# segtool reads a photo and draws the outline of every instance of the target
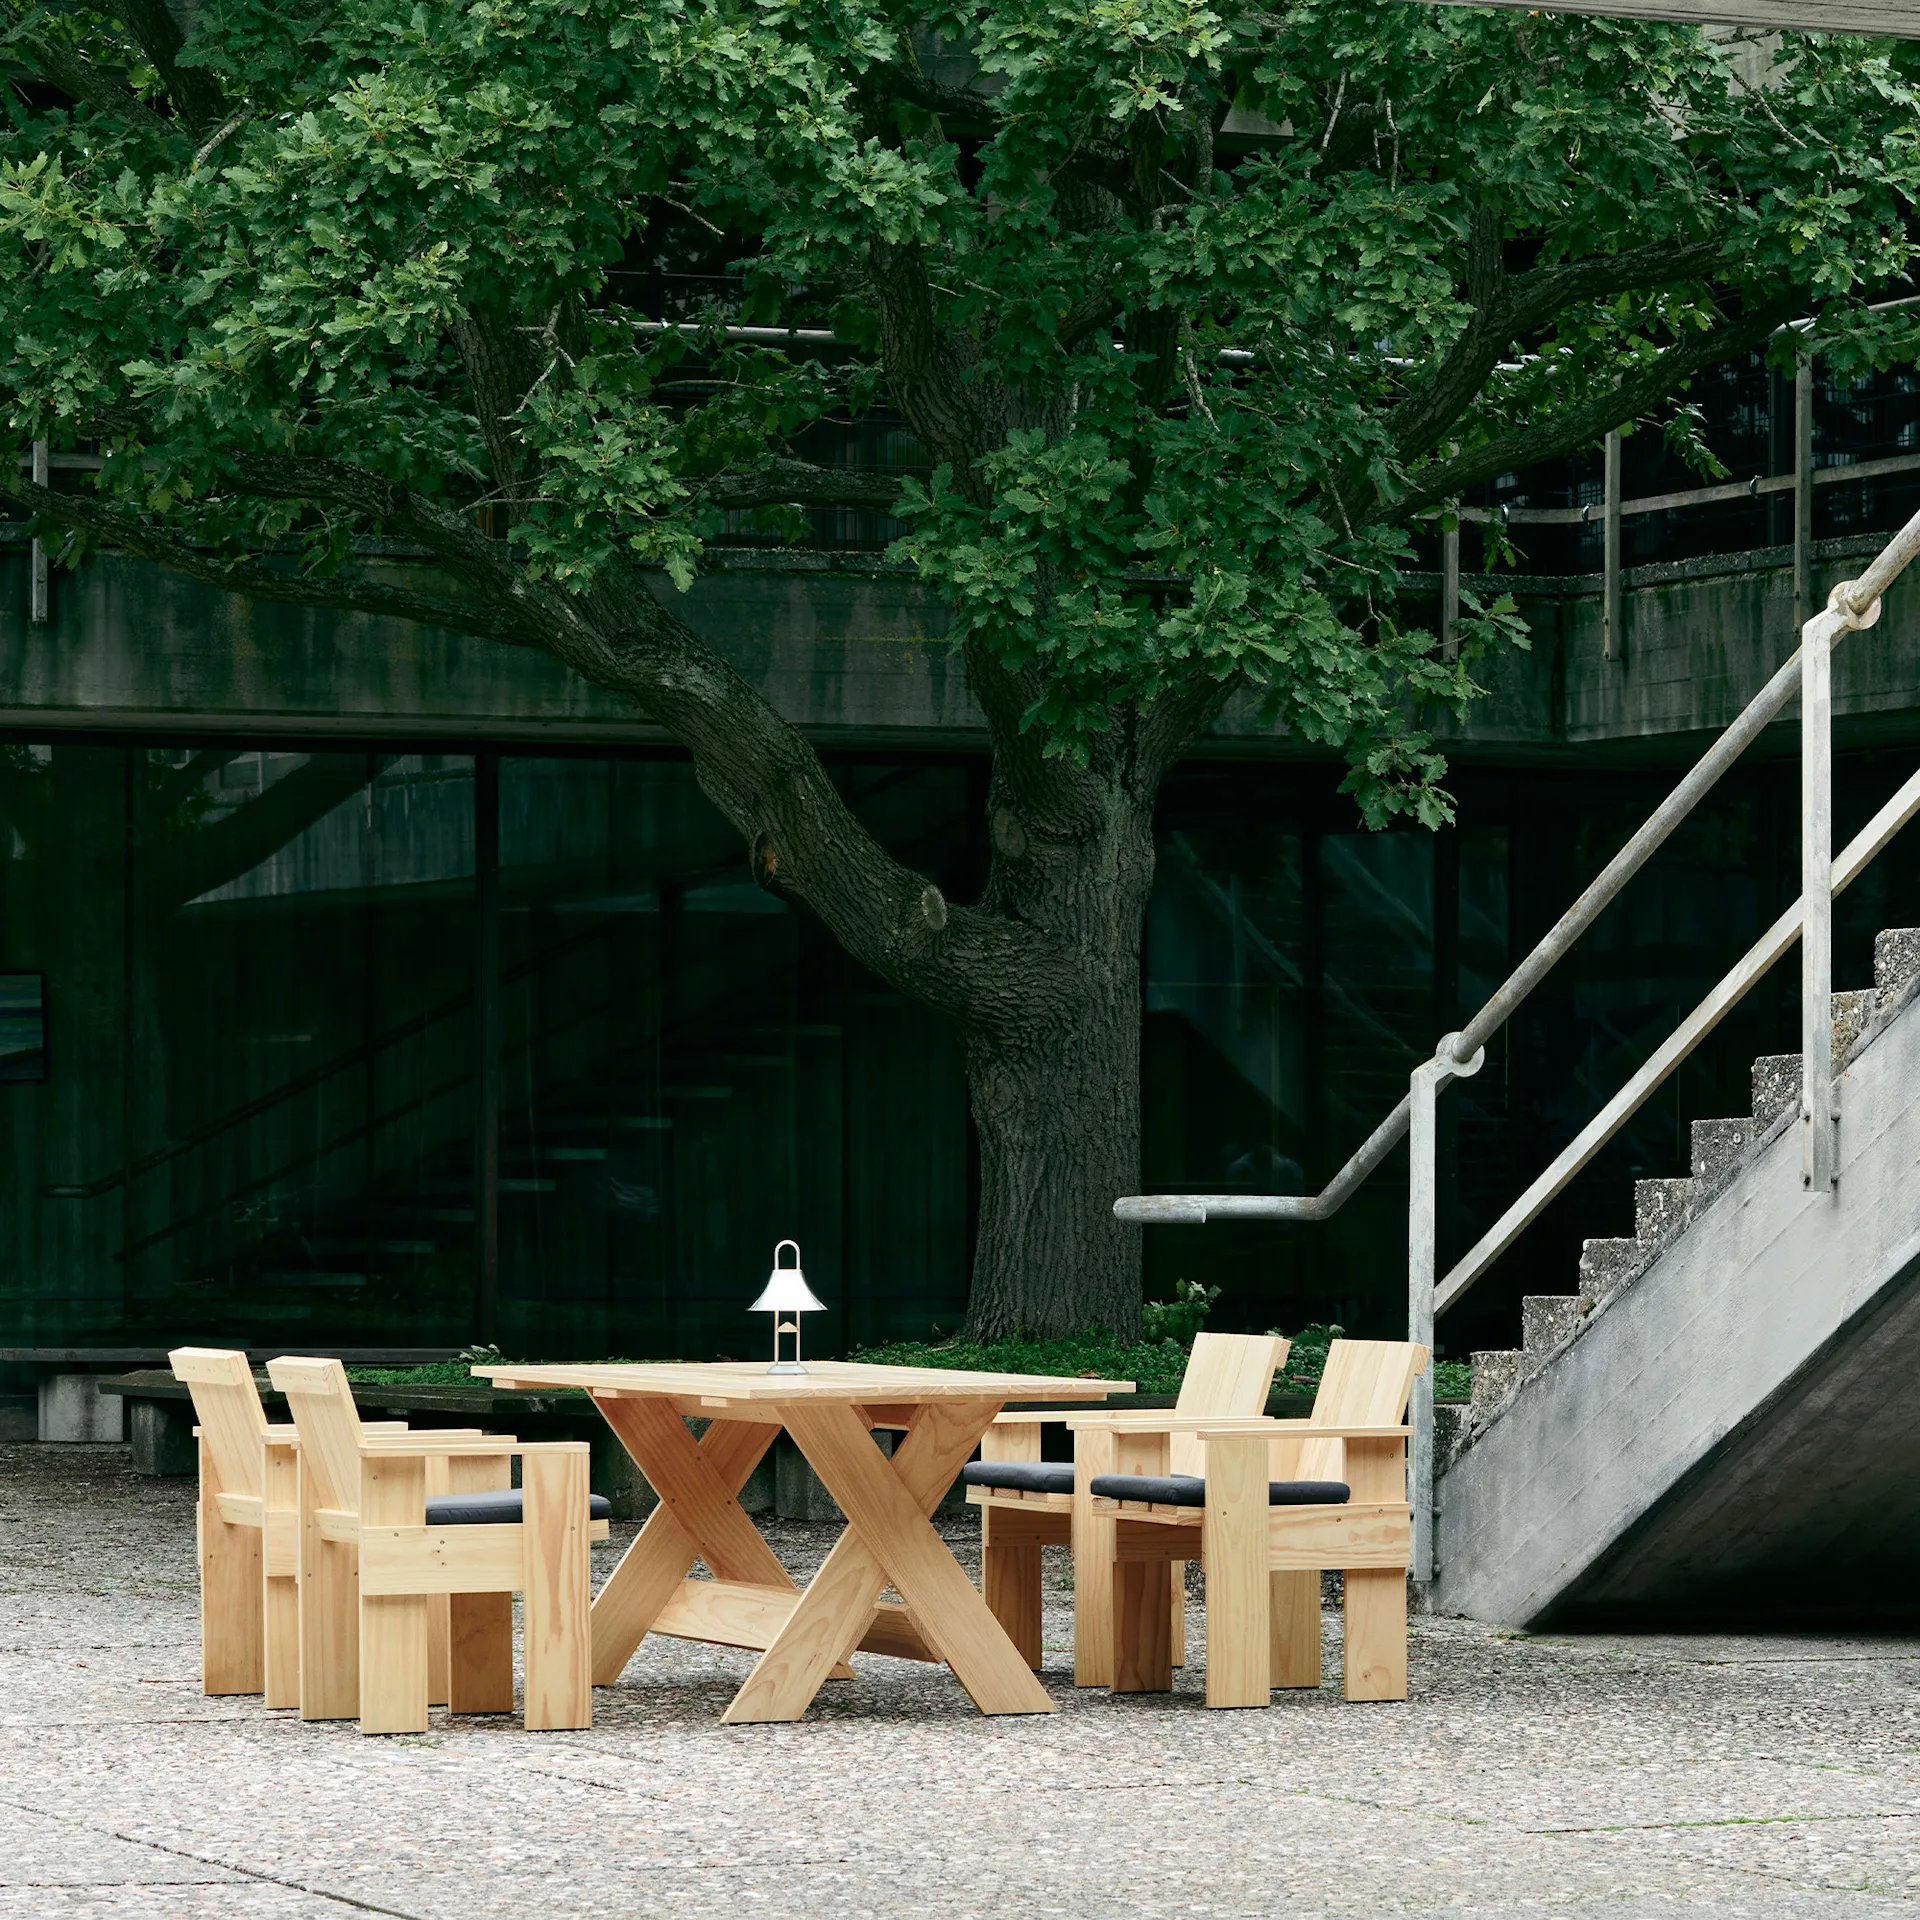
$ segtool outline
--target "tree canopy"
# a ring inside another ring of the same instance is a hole
[[[1830,36],[1714,43],[1688,27],[1350,0],[1228,9],[1196,0],[200,0],[187,34],[164,0],[47,9],[7,0],[14,71],[0,161],[0,383],[16,438],[99,450],[101,471],[81,487],[5,486],[76,559],[106,543],[247,594],[416,620],[546,652],[632,700],[680,739],[767,878],[809,903],[857,958],[961,1022],[971,1048],[992,1264],[1048,1209],[1083,1207],[1086,1271],[1128,1268],[1097,1224],[1137,1142],[1133,999],[1157,782],[1236,695],[1263,699],[1275,725],[1346,756],[1366,816],[1446,817],[1425,706],[1470,698],[1475,656],[1525,637],[1509,603],[1469,604],[1455,659],[1407,612],[1414,528],[1477,485],[1649,417],[1685,437],[1688,377],[1769,340],[1859,365],[1912,357],[1920,308],[1869,309],[1907,291],[1920,160],[1910,47]],[[992,738],[992,869],[981,901],[952,906],[860,829],[807,743],[678,616],[678,594],[742,513],[779,525],[834,504],[897,516],[901,553],[941,595]],[[925,478],[807,457],[818,426],[880,408],[904,419],[928,459]],[[698,302],[650,306],[643,269],[701,251],[718,276]],[[1082,1153],[1055,1125],[1118,1143],[1042,1179],[992,1171]],[[998,1123],[985,1117],[1010,1076],[1026,1089]]]
[[[6,387],[15,432],[108,451],[98,505],[70,521],[251,589],[449,621],[445,594],[401,586],[365,564],[368,536],[400,536],[461,577],[459,625],[533,643],[618,558],[687,583],[724,507],[839,501],[896,507],[911,560],[952,606],[955,641],[1005,669],[1025,727],[1066,756],[1171,691],[1254,685],[1293,730],[1353,750],[1370,811],[1432,802],[1433,761],[1401,723],[1406,695],[1460,699],[1469,685],[1394,608],[1410,523],[1478,483],[1658,407],[1697,369],[1812,311],[1857,354],[1904,353],[1913,324],[1860,311],[1906,272],[1918,145],[1904,49],[1791,36],[1757,85],[1757,55],[1677,27],[1324,0],[1243,13],[1180,0],[918,6],[518,0],[431,7],[375,0],[316,7],[210,0],[186,40],[160,0],[113,9],[15,12],[16,82],[0,179]],[[713,330],[642,332],[618,271],[666,222],[735,241],[733,291],[705,302]],[[792,452],[807,423],[884,400],[903,411],[936,465],[927,485],[808,469]],[[447,523],[486,503],[507,537],[483,569]],[[831,347],[725,339],[725,322],[832,330]],[[664,396],[695,356],[701,396]],[[1500,616],[1472,626],[1483,643],[1516,637]]]

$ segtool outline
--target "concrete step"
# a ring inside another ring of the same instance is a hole
[[[1581,1296],[1596,1305],[1619,1288],[1638,1267],[1646,1251],[1637,1239],[1594,1239],[1584,1242],[1579,1265],[1579,1288]]]
[[[1880,1009],[1881,996],[1877,988],[1836,993],[1832,996],[1833,1014],[1833,1057],[1836,1069],[1844,1064],[1870,1021]]]
[[[1757,1131],[1764,1131],[1783,1115],[1797,1111],[1800,1094],[1801,1072],[1801,1054],[1796,1053],[1764,1056],[1754,1060],[1752,1068],[1752,1116]]]
[[[1692,1122],[1692,1174],[1696,1180],[1713,1180],[1736,1164],[1750,1148],[1755,1137],[1755,1128],[1751,1119],[1712,1119]]]
[[[1643,1248],[1658,1245],[1684,1224],[1694,1189],[1694,1181],[1690,1178],[1643,1179],[1635,1182],[1635,1239]]]
[[[1874,948],[1874,974],[1876,990],[1884,997],[1890,997],[1920,973],[1920,928],[1886,929],[1876,936]]]
[[[1592,1310],[1592,1302],[1576,1295],[1524,1296],[1522,1303],[1523,1345],[1522,1352],[1522,1373],[1530,1374],[1577,1332],[1586,1315]]]
[[[1523,1353],[1518,1350],[1476,1351],[1470,1354],[1471,1375],[1470,1414],[1475,1421],[1483,1420],[1507,1398],[1523,1377]]]

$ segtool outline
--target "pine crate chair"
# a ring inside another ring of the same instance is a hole
[[[513,1711],[512,1595],[524,1595],[524,1726],[529,1730],[583,1729],[591,1724],[589,1543],[608,1537],[608,1502],[589,1493],[589,1448],[585,1442],[520,1443],[511,1436],[377,1431],[361,1423],[340,1361],[283,1356],[267,1365],[274,1388],[286,1395],[298,1434],[298,1566],[303,1720],[357,1718],[363,1734],[425,1732],[432,1688],[430,1642],[435,1616],[444,1612],[449,1628],[447,1703],[457,1713]],[[523,1488],[510,1487],[512,1459],[521,1459]]]
[[[981,1459],[962,1470],[969,1503],[981,1508],[983,1587],[987,1604],[1030,1667],[1041,1666],[1042,1546],[1067,1544],[1073,1548],[1075,1581],[1074,1679],[1077,1686],[1111,1685],[1113,1521],[1093,1508],[1089,1479],[1115,1469],[1114,1436],[1123,1420],[1153,1417],[1130,1413],[1069,1415],[1065,1410],[1001,1413],[982,1441]],[[1174,1412],[1179,1417],[1259,1416],[1291,1345],[1284,1337],[1200,1333],[1195,1339]],[[1167,1575],[1169,1644],[1180,1651],[1185,1647],[1185,1568],[1176,1560]],[[1065,1423],[1075,1431],[1075,1460],[1069,1464],[1041,1460],[1042,1432],[1045,1423]],[[1199,1442],[1182,1433],[1173,1439],[1175,1471],[1199,1473],[1203,1458]]]
[[[1311,1416],[1305,1421],[1173,1419],[1145,1412],[1113,1416],[1107,1423],[1119,1468],[1090,1480],[1091,1509],[1113,1525],[1113,1691],[1165,1691],[1173,1681],[1163,1567],[1170,1561],[1200,1560],[1206,1577],[1206,1705],[1211,1708],[1267,1706],[1272,1688],[1315,1687],[1321,1678],[1319,1583],[1322,1570],[1340,1571],[1345,1587],[1344,1693],[1349,1702],[1407,1698],[1406,1573],[1411,1561],[1411,1510],[1407,1502],[1405,1409],[1415,1380],[1430,1361],[1429,1349],[1415,1343],[1333,1341]],[[1175,1473],[1172,1446],[1183,1438],[1197,1443],[1204,1457],[1200,1477]]]
[[[168,1354],[174,1377],[188,1387],[195,1412],[199,1459],[197,1545],[200,1582],[203,1692],[208,1695],[264,1694],[267,1707],[296,1707],[300,1688],[296,1567],[297,1500],[294,1428],[269,1424],[245,1352],[183,1347]]]
[[[175,1378],[188,1387],[195,1413],[199,1458],[197,1537],[201,1595],[203,1692],[210,1696],[261,1693],[268,1708],[299,1707],[301,1673],[297,1565],[298,1517],[297,1434],[294,1425],[269,1423],[248,1358],[244,1351],[182,1347],[167,1356]],[[431,1626],[432,1703],[447,1703],[448,1627],[444,1604]],[[405,1422],[363,1423],[363,1433],[405,1433]],[[446,1491],[446,1462],[435,1462],[435,1491]]]

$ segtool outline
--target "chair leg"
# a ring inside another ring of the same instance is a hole
[[[525,1695],[524,1724],[528,1730],[584,1729],[592,1723],[588,1448],[582,1443],[576,1450],[526,1455],[523,1464],[526,1587],[524,1592]]]
[[[1172,1667],[1184,1668],[1187,1640],[1186,1563],[1177,1561],[1170,1564],[1170,1609],[1169,1632]]]
[[[447,1606],[447,1704],[451,1712],[470,1714],[512,1713],[514,1702],[512,1597],[508,1592],[449,1595]],[[457,1457],[444,1461],[447,1492],[459,1494],[509,1488],[512,1483],[510,1454]]]
[[[300,1585],[300,1708],[302,1720],[353,1719],[359,1710],[359,1631],[356,1548],[342,1542],[304,1541]]]
[[[1209,1708],[1264,1708],[1269,1704],[1272,1670],[1266,1440],[1236,1437],[1206,1441],[1206,1496],[1202,1534],[1206,1583],[1206,1703]]]
[[[435,1595],[430,1598],[428,1613],[428,1702],[430,1706],[448,1706],[450,1689],[450,1595]],[[449,1460],[445,1457],[429,1457],[425,1462],[427,1495],[429,1499],[453,1492]]]
[[[1349,1570],[1344,1574],[1345,1602],[1344,1690],[1347,1701],[1403,1700],[1408,1698],[1406,1576],[1402,1569]]]
[[[298,1708],[300,1694],[299,1592],[296,1566],[288,1564],[290,1551],[297,1563],[298,1495],[297,1455],[292,1447],[269,1443],[265,1451],[264,1492],[263,1566],[267,1569],[263,1591],[263,1656],[264,1704],[269,1708]]]
[[[424,1732],[428,1725],[430,1595],[422,1594],[367,1594],[359,1595],[359,1723],[363,1735]],[[360,1515],[363,1527],[422,1525],[426,1485],[425,1460],[415,1457],[361,1462]]]
[[[1042,1662],[1042,1561],[1040,1545],[1029,1540],[1010,1542],[996,1537],[992,1507],[982,1507],[982,1546],[983,1590],[986,1603],[1028,1667],[1038,1671]]]
[[[428,1615],[428,1701],[430,1706],[447,1706],[450,1702],[451,1595],[430,1595]]]
[[[1113,1565],[1112,1692],[1168,1692],[1172,1686],[1170,1630],[1171,1618],[1164,1561],[1131,1560]]]
[[[502,1593],[450,1595],[449,1710],[461,1714],[504,1714],[513,1711],[514,1693],[512,1651],[512,1595]]]
[[[1269,1575],[1272,1643],[1272,1684],[1275,1689],[1318,1688],[1322,1679],[1321,1584],[1318,1570],[1273,1572]]]
[[[264,1705],[270,1708],[298,1708],[300,1697],[300,1647],[298,1582],[291,1576],[268,1577],[264,1584]]]
[[[264,1692],[264,1570],[262,1529],[225,1522],[217,1506],[219,1484],[212,1454],[203,1437],[200,1448],[198,1543],[201,1600],[203,1692],[211,1697]]]
[[[1113,1680],[1113,1638],[1116,1616],[1115,1561],[1116,1524],[1111,1516],[1094,1512],[1086,1483],[1094,1475],[1115,1471],[1115,1444],[1112,1434],[1086,1429],[1076,1435],[1076,1486],[1071,1531],[1074,1578],[1074,1684],[1078,1687],[1109,1687]]]

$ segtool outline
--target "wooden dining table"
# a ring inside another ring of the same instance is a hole
[[[826,1680],[850,1675],[849,1657],[863,1651],[946,1664],[983,1714],[1052,1712],[1054,1704],[929,1520],[1006,1402],[1082,1402],[1133,1391],[1133,1382],[809,1361],[803,1373],[771,1373],[764,1364],[478,1365],[472,1371],[501,1388],[575,1388],[587,1391],[658,1497],[658,1504],[592,1604],[592,1679],[603,1686],[616,1680],[648,1633],[758,1651],[761,1656],[722,1718],[730,1724],[799,1720]],[[738,1500],[744,1483],[784,1427],[837,1503],[848,1524],[810,1584],[799,1589]],[[876,1429],[901,1435],[890,1457],[874,1439]],[[712,1577],[689,1578],[697,1559]],[[688,1419],[708,1422],[697,1440]]]

